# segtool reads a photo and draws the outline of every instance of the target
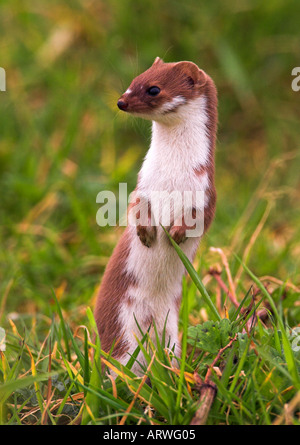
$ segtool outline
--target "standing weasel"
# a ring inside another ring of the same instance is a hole
[[[176,204],[168,202],[170,210],[170,222],[166,228],[171,236],[180,246],[191,262],[194,258],[201,236],[210,226],[215,212],[216,194],[214,182],[214,156],[217,125],[217,92],[212,79],[192,62],[164,63],[158,56],[150,68],[135,78],[127,90],[120,98],[117,104],[120,109],[133,115],[153,121],[151,144],[138,175],[138,182],[128,209],[130,215],[139,203],[146,202],[147,208],[147,217],[141,223],[138,218],[142,216],[135,214],[137,224],[128,224],[106,267],[95,308],[95,317],[103,350],[109,352],[113,346],[112,355],[125,365],[137,346],[135,335],[140,336],[138,325],[145,333],[154,320],[159,335],[162,335],[164,328],[166,341],[171,349],[175,346],[175,355],[180,355],[180,346],[178,340],[178,316],[181,299],[182,278],[185,270],[181,261],[162,227],[162,214],[158,209],[158,201],[152,197],[154,192],[171,194],[175,191],[180,198],[187,190],[192,194],[192,204],[178,216],[174,209]],[[199,213],[194,194],[198,191],[204,193],[204,204]],[[191,231],[196,227],[198,219],[203,221],[203,229],[196,237]],[[134,371],[139,373],[140,355],[134,365]],[[193,222],[186,223],[185,216],[189,211]]]

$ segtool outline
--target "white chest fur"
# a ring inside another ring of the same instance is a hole
[[[209,149],[209,140],[206,128],[208,117],[206,113],[206,97],[201,97],[181,107],[179,113],[177,113],[178,124],[165,125],[153,121],[151,145],[143,164],[140,174],[140,180],[139,189],[145,193],[155,190],[166,190],[164,191],[200,189],[201,185],[195,179],[192,173],[194,168],[198,168],[200,164],[204,166],[208,163]]]

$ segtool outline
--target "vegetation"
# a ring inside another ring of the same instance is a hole
[[[0,346],[0,423],[5,424],[190,424],[198,412],[203,380],[216,387],[216,397],[201,419],[209,424],[299,424],[300,389],[299,368],[300,277],[299,148],[299,93],[291,90],[292,69],[299,64],[299,2],[289,0],[208,2],[192,0],[95,1],[75,0],[71,3],[52,0],[51,7],[43,1],[4,0],[1,4],[0,66],[6,70],[6,92],[0,92],[1,135],[0,140],[0,327],[0,341],[6,335]],[[140,345],[148,365],[145,379],[137,379],[130,369],[135,358],[124,368],[114,361],[109,365],[97,338],[92,310],[102,273],[123,228],[100,227],[96,224],[97,194],[102,190],[118,191],[119,182],[128,183],[128,193],[135,188],[136,176],[149,143],[150,131],[149,123],[117,113],[116,101],[135,75],[147,68],[158,55],[166,61],[192,60],[213,76],[219,92],[219,128],[216,161],[217,211],[215,221],[202,243],[193,266],[189,264],[176,246],[189,273],[183,284],[183,299],[180,320],[183,353],[181,359],[174,357],[163,341],[154,348],[146,334]],[[115,380],[101,372],[100,358],[119,377]]]

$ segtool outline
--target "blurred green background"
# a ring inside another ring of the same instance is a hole
[[[118,113],[115,101],[135,76],[149,67],[157,55],[167,61],[192,60],[213,77],[219,92],[219,128],[216,158],[216,180],[218,199],[216,218],[199,251],[200,267],[203,273],[218,260],[208,247],[220,247],[228,254],[233,272],[239,269],[232,252],[242,256],[257,276],[269,275],[299,285],[300,229],[300,178],[299,140],[300,94],[291,89],[291,70],[300,64],[300,2],[287,0],[258,1],[242,0],[214,1],[176,0],[117,0],[29,1],[1,1],[0,28],[0,66],[6,70],[6,92],[0,92],[1,131],[0,136],[0,318],[6,312],[49,313],[54,288],[70,318],[78,318],[81,308],[91,305],[104,268],[120,233],[120,229],[98,227],[96,223],[96,196],[100,190],[118,191],[118,182],[127,182],[129,192],[135,187],[136,177],[150,141],[150,123]]]

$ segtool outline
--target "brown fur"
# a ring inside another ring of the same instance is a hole
[[[126,228],[109,261],[104,275],[96,303],[95,310],[95,318],[97,325],[101,342],[101,347],[104,351],[109,352],[114,341],[115,343],[113,353],[114,357],[118,358],[127,346],[122,338],[123,333],[118,318],[121,300],[123,301],[125,293],[130,285],[135,285],[137,278],[125,272],[125,266],[129,251],[129,234],[128,228]]]
[[[207,167],[208,176],[210,185],[207,191],[209,195],[209,199],[207,207],[205,210],[204,221],[204,233],[208,230],[213,220],[215,214],[216,204],[216,200],[217,196],[215,186],[215,147],[216,143],[217,123],[217,92],[214,83],[211,78],[207,75],[207,81],[205,86],[203,94],[207,97],[207,109],[208,117],[207,130],[209,137],[210,142],[209,161]]]

